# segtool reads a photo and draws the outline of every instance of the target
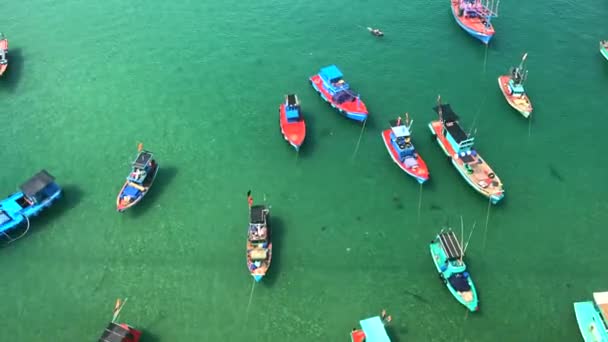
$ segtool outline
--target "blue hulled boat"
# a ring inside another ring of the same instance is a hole
[[[574,303],[574,308],[577,321],[582,337],[585,342],[608,342],[608,323],[608,292],[597,292],[593,294],[594,301],[580,302]]]
[[[30,224],[29,218],[37,215],[44,209],[52,204],[57,199],[61,196],[62,190],[54,181],[55,178],[45,170],[41,170],[20,187],[20,191],[13,194],[0,202],[0,232],[3,237],[7,239],[9,243],[18,239],[25,235],[29,229]],[[25,223],[26,225],[25,229],[15,236],[10,235]]]
[[[159,166],[155,160],[152,152],[146,151],[142,151],[140,146],[140,151],[136,159],[132,164],[132,169],[116,199],[117,211],[121,212],[137,204],[147,193],[154,181],[158,172]]]

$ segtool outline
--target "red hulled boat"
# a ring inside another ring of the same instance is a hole
[[[305,138],[306,132],[306,125],[301,113],[300,104],[297,95],[293,94],[290,94],[286,96],[285,102],[281,104],[279,108],[281,133],[286,141],[287,141],[298,151]]]
[[[400,116],[397,120],[389,121],[391,128],[382,131],[382,137],[388,152],[395,163],[405,172],[416,179],[421,184],[429,179],[429,173],[427,165],[415,149],[411,141],[411,127],[413,120],[411,122],[406,112],[406,118],[403,124]]]

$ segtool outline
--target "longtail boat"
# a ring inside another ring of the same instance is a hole
[[[126,301],[122,302],[119,298],[116,302],[115,308],[113,314],[113,319],[107,326],[98,341],[99,342],[139,342],[142,334],[142,332],[125,323],[116,323],[120,312]]]
[[[608,41],[603,40],[603,41],[600,42],[600,51],[603,56],[608,60]]]
[[[385,324],[387,323],[385,318],[381,318],[380,316],[375,316],[360,321],[359,323],[362,329],[353,329],[350,334],[351,338],[351,342],[389,342],[391,341],[386,331]]]
[[[59,185],[54,182],[55,178],[45,170],[41,170],[22,185],[20,187],[19,191],[0,201],[0,235],[6,243],[10,243],[26,235],[29,230],[30,224],[30,217],[36,216],[46,208],[51,206],[57,199],[61,197],[62,191]]]
[[[406,119],[402,122],[401,116],[396,120],[389,120],[390,128],[383,131],[381,135],[388,152],[394,162],[405,172],[416,179],[421,185],[429,179],[429,172],[426,164],[415,148],[411,140],[411,127],[414,121],[409,119],[409,114],[406,113]]]
[[[579,302],[574,303],[574,307],[576,318],[582,337],[585,342],[608,342],[608,292],[595,292],[593,295],[593,301]]]
[[[373,35],[377,37],[383,37],[384,35],[384,33],[379,29],[375,28],[367,27],[367,30]]]
[[[140,202],[147,193],[154,182],[159,169],[159,165],[154,158],[153,153],[148,151],[142,150],[143,147],[140,144],[139,152],[136,158],[132,164],[132,168],[127,178],[116,199],[117,212],[122,212]]]
[[[450,230],[442,230],[430,244],[430,252],[437,270],[441,279],[454,297],[469,310],[473,312],[478,310],[478,298],[475,286],[471,277],[467,271],[466,266],[463,260],[464,252],[454,232]]]
[[[298,151],[305,138],[306,132],[306,127],[304,119],[301,112],[299,99],[296,94],[290,94],[286,96],[285,102],[280,105],[279,110],[281,132],[285,140]]]
[[[527,119],[533,111],[533,109],[531,102],[527,94],[524,89],[524,83],[527,78],[528,72],[524,67],[524,63],[527,57],[527,53],[525,53],[518,67],[511,67],[508,75],[502,75],[498,77],[498,84],[509,105],[515,109]]]
[[[493,18],[498,17],[498,6],[500,0],[496,0],[496,2],[488,0],[450,0],[451,4],[452,13],[458,25],[469,34],[487,45],[495,33],[491,20]]]
[[[334,64],[320,69],[319,73],[309,78],[314,89],[319,93],[321,97],[333,107],[348,118],[356,121],[363,122],[368,118],[368,111],[364,102],[360,100],[359,94],[354,93],[347,82],[343,78],[342,72]]]
[[[474,143],[474,137],[469,136],[461,127],[458,121],[458,116],[451,108],[449,104],[442,105],[438,96],[438,105],[433,109],[439,114],[439,119],[430,122],[428,126],[432,134],[436,137],[436,141],[451,161],[453,165],[456,169],[467,182],[472,187],[478,192],[488,198],[494,204],[498,203],[504,196],[504,192],[503,185],[498,177],[490,167],[473,147]]]
[[[272,258],[272,251],[271,232],[270,225],[268,221],[269,217],[269,209],[262,205],[253,205],[253,200],[250,190],[247,194],[249,206],[249,222],[247,244],[247,266],[252,276],[256,282],[260,282],[266,274],[270,266]]]
[[[6,70],[8,66],[8,61],[7,57],[9,45],[8,40],[3,33],[0,33],[0,76],[2,76]]]

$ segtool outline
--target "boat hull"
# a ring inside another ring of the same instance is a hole
[[[285,108],[285,104],[281,104],[279,109],[280,123],[281,132],[285,140],[297,151],[299,150],[305,138],[306,134],[306,128],[305,121],[302,119],[296,122],[288,122],[286,115]]]
[[[255,282],[260,282],[266,274],[271,265],[272,255],[272,243],[270,242],[267,247],[268,258],[266,259],[265,264],[262,264],[261,267],[258,267],[252,270],[252,265],[255,263],[247,258],[247,266],[250,271],[250,273],[253,278]],[[247,252],[251,251],[254,247],[248,242],[247,247]]]
[[[4,38],[5,39],[0,39],[0,49],[3,50],[4,50],[5,54],[8,53],[8,49],[9,45],[8,44],[8,40]],[[8,62],[5,64],[0,64],[0,76],[2,76],[5,72],[8,67]]]
[[[18,192],[13,194],[6,199],[0,202],[2,210],[12,218],[12,219],[0,225],[0,232],[5,232],[7,233],[11,230],[17,228],[31,217],[37,216],[39,214],[45,209],[49,207],[62,196],[62,189],[57,185],[54,186],[56,187],[50,196],[44,200],[36,204],[31,204],[26,207],[21,207],[17,201],[24,196],[22,192]]]
[[[351,342],[365,342],[366,335],[365,334],[362,330],[355,330],[350,333],[351,338]]]
[[[605,44],[600,43],[600,52],[604,57],[604,58],[608,60],[608,50],[606,46],[603,45]]]
[[[330,93],[324,87],[322,78],[318,74],[313,76],[309,79],[314,89],[319,93],[322,98],[340,113],[350,119],[355,121],[362,122],[366,121],[368,116],[368,112],[366,106],[364,102],[360,100],[356,101],[350,101],[345,103],[339,104],[333,101]]]
[[[388,129],[381,133],[382,138],[386,148],[394,163],[398,165],[401,169],[409,175],[413,177],[421,184],[425,183],[429,178],[429,173],[428,168],[426,164],[419,154],[418,154],[416,159],[418,164],[418,168],[414,169],[410,167],[407,167],[404,163],[400,161],[398,153],[395,149],[391,142],[390,134],[392,130]]]
[[[582,336],[585,342],[608,342],[608,334],[606,331],[607,328],[603,321],[593,302],[589,301],[590,302],[580,302],[574,303],[574,307],[577,323]]]
[[[467,277],[467,283],[469,284],[472,297],[472,300],[468,302],[464,300],[462,296],[458,292],[450,283],[442,270],[441,266],[447,262],[447,258],[440,246],[440,244],[437,240],[433,240],[429,245],[432,258],[438,272],[445,285],[456,300],[463,305],[470,311],[473,312],[478,311],[479,306],[477,292],[474,284],[469,274]]]
[[[129,185],[130,181],[126,181],[120,191],[116,199],[117,212],[123,212],[139,203],[145,196],[149,191],[155,180],[159,170],[159,164],[155,161],[154,169],[151,175],[152,178],[148,182],[147,186],[145,186],[143,191],[140,191],[138,197],[126,204],[121,203],[121,198],[126,189]]]
[[[483,24],[479,20],[475,19],[466,19],[458,16],[459,10],[459,5],[457,0],[451,0],[451,8],[453,16],[458,25],[466,32],[470,35],[479,40],[483,43],[488,45],[495,33],[494,29],[491,23],[489,28],[485,28]]]
[[[441,136],[441,124],[437,121],[429,123],[428,127],[431,132],[435,137],[438,144],[444,152],[449,158],[452,164],[459,173],[471,187],[481,194],[485,197],[489,199],[492,204],[496,204],[504,198],[504,190],[499,193],[490,193],[471,180],[468,176],[466,172],[458,163],[454,156],[456,153],[451,147],[446,139]],[[436,125],[433,123],[437,123]]]
[[[526,93],[521,97],[516,97],[509,94],[509,82],[512,78],[508,75],[503,75],[498,77],[498,83],[499,87],[505,98],[510,106],[516,110],[523,116],[528,119],[534,109],[529,98]]]

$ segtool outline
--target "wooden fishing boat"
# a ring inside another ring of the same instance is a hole
[[[608,61],[608,41],[604,40],[600,42],[600,52]]]
[[[426,164],[415,148],[411,140],[411,127],[414,121],[409,119],[409,116],[406,112],[406,118],[403,123],[400,116],[397,120],[389,120],[390,128],[383,131],[381,135],[388,152],[394,162],[404,171],[409,175],[414,177],[421,185],[429,179],[429,172]]]
[[[495,33],[491,20],[493,18],[498,17],[497,9],[498,9],[499,0],[495,2],[488,0],[450,0],[453,17],[461,28],[475,38],[487,45]]]
[[[503,185],[499,178],[490,167],[473,147],[474,143],[474,137],[469,136],[461,127],[458,121],[458,116],[451,108],[449,104],[442,105],[438,96],[438,105],[433,109],[439,114],[439,119],[429,123],[429,128],[432,134],[436,137],[436,141],[451,161],[453,165],[470,186],[478,192],[488,198],[494,204],[498,203],[504,196],[504,190]]]
[[[577,322],[582,336],[585,342],[608,342],[608,292],[595,292],[593,295],[593,301],[579,302],[574,303],[574,308]]]
[[[299,99],[296,94],[290,94],[286,96],[285,102],[280,105],[279,110],[281,132],[285,140],[298,151],[304,140],[306,135],[306,127],[304,119],[301,112]]]
[[[62,189],[54,182],[55,178],[45,170],[41,170],[21,186],[19,191],[0,201],[0,235],[6,243],[10,243],[26,235],[29,230],[30,224],[30,217],[36,216],[46,208],[51,206],[57,199],[61,197]]]
[[[524,83],[527,78],[528,71],[524,69],[524,63],[527,57],[527,53],[525,53],[518,67],[512,67],[510,70],[508,75],[502,75],[498,77],[498,81],[499,87],[505,98],[511,107],[517,110],[522,115],[527,118],[531,115],[533,108],[530,100],[524,89]]]
[[[112,320],[107,326],[98,341],[99,342],[139,342],[142,334],[142,332],[125,323],[116,323],[119,314],[123,306],[126,301],[121,303],[119,298],[116,303]]]
[[[384,33],[380,30],[376,28],[367,27],[367,30],[373,35],[377,37],[383,37],[384,35]]]
[[[385,324],[383,320],[380,316],[376,316],[359,321],[361,329],[353,329],[350,334],[351,338],[351,342],[390,342],[390,339],[386,331]]]
[[[313,76],[309,79],[314,89],[319,93],[321,97],[333,107],[348,118],[356,121],[363,122],[368,118],[368,111],[364,102],[360,100],[360,96],[354,93],[347,82],[346,83],[341,72],[336,65],[331,65],[321,69],[319,73]]]
[[[0,76],[2,76],[6,70],[8,66],[8,61],[7,56],[9,47],[8,40],[3,33],[0,33]]]
[[[253,200],[250,192],[248,192],[249,212],[250,215],[249,222],[247,244],[247,266],[252,276],[256,282],[261,281],[268,271],[272,258],[272,250],[271,231],[269,221],[269,209],[262,205],[253,205]]]
[[[437,270],[441,279],[454,297],[463,305],[473,312],[478,310],[478,298],[475,286],[466,268],[466,265],[463,260],[464,254],[461,245],[452,230],[442,230],[430,244],[430,252]]]
[[[159,169],[159,166],[154,157],[152,152],[141,150],[141,148],[135,160],[132,164],[132,168],[127,178],[116,199],[117,212],[122,212],[140,202],[147,193],[153,184]]]

